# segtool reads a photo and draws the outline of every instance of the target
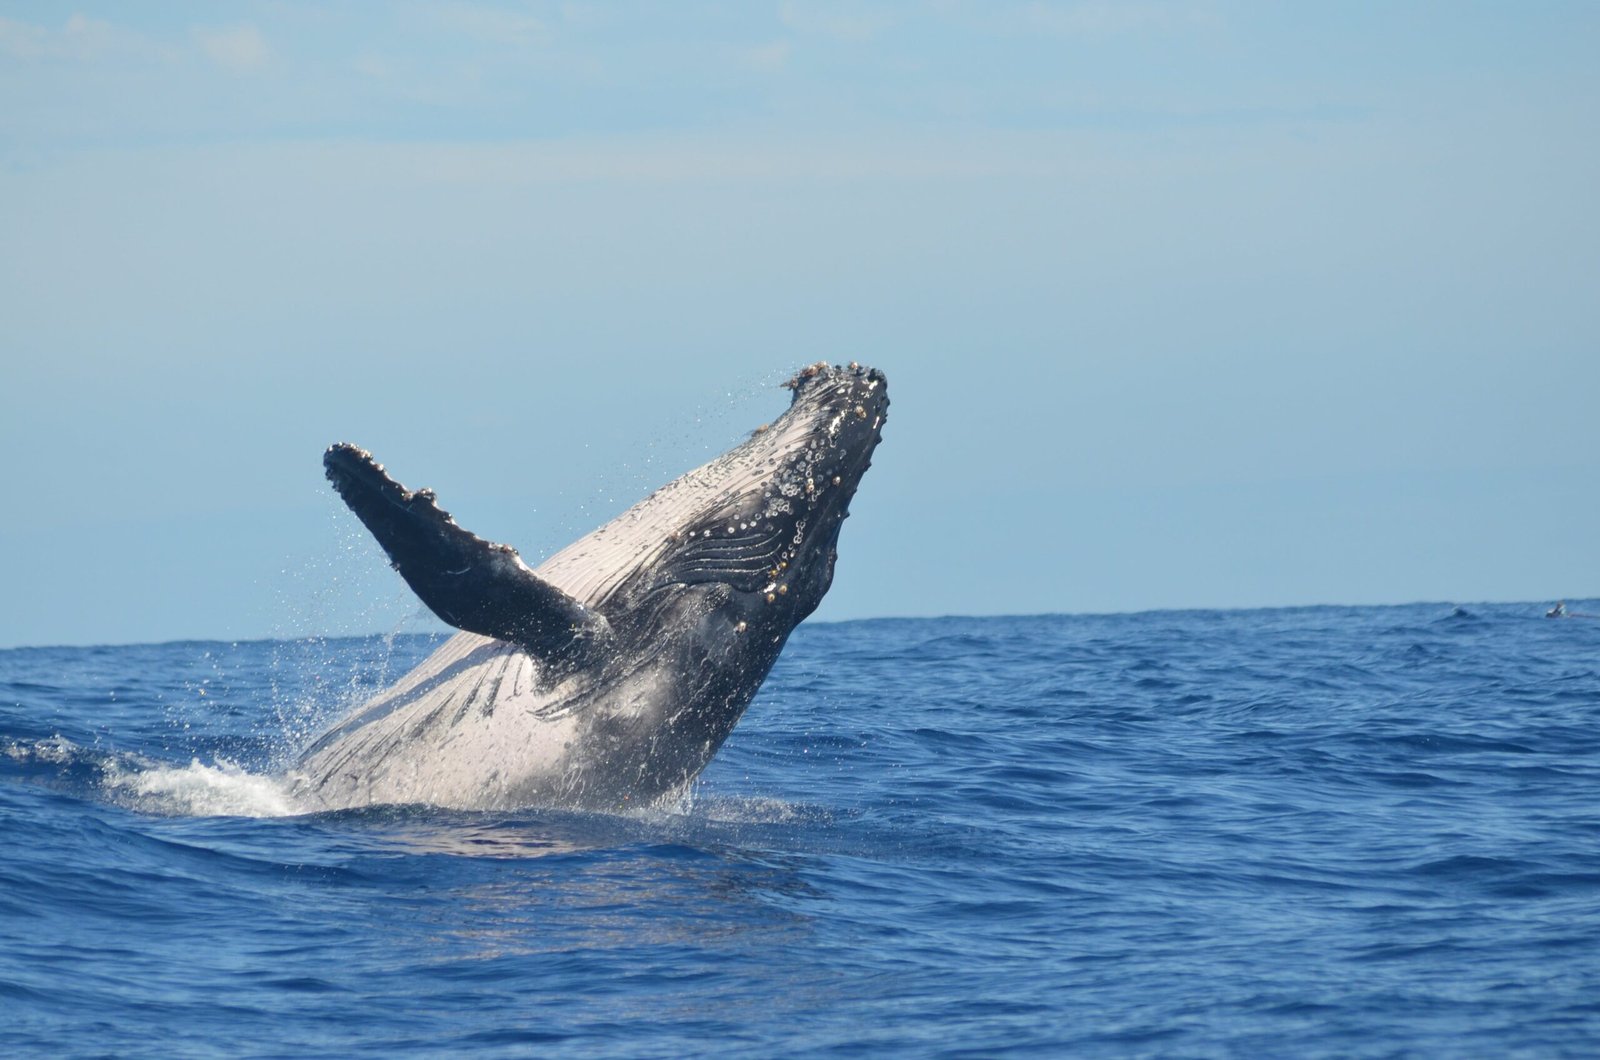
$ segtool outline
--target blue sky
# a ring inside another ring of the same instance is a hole
[[[11,511],[0,524],[0,646],[428,628],[415,603],[321,481],[320,451],[335,439],[367,445],[407,484],[432,486],[464,525],[538,559],[776,414],[793,367],[820,358],[869,362],[889,373],[894,413],[842,541],[838,579],[819,617],[1578,597],[1600,595],[1600,325],[1600,7],[1590,4],[915,3],[911,4],[8,4],[0,24],[0,451]]]

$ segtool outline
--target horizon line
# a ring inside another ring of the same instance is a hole
[[[1093,618],[1169,614],[1220,613],[1231,614],[1282,611],[1411,608],[1427,606],[1460,608],[1470,606],[1510,606],[1545,607],[1545,600],[1440,600],[1387,603],[1321,603],[1247,606],[1142,608],[1126,610],[970,613],[859,616],[853,618],[806,620],[797,627],[878,622],[913,622],[958,619]],[[0,645],[0,652],[58,650],[62,649],[85,650],[108,648],[158,647],[187,644],[239,646],[244,644],[350,641],[395,637],[448,637],[462,631],[452,630],[396,630],[359,633],[315,633],[291,636],[267,636],[234,638],[182,637],[153,641],[23,644]],[[1600,604],[1600,596],[1567,595],[1550,601]],[[1578,615],[1573,617],[1600,617],[1596,615]]]

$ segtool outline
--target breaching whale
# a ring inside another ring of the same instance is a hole
[[[649,804],[682,790],[706,766],[744,712],[796,625],[815,610],[832,581],[840,526],[879,441],[888,406],[886,379],[878,370],[821,363],[805,367],[786,385],[794,392],[788,410],[730,451],[659,489],[614,519],[530,569],[512,547],[483,540],[458,526],[428,490],[408,491],[365,451],[348,444],[333,445],[323,456],[327,476],[423,603],[459,632],[392,687],[357,708],[307,748],[292,773],[296,796],[323,809],[406,802],[483,810],[546,804],[610,810]]]

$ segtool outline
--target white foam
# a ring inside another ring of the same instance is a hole
[[[218,816],[269,817],[288,816],[306,812],[290,795],[284,778],[251,773],[224,759],[211,766],[194,759],[188,766],[147,765],[129,768],[115,759],[104,764],[104,789],[116,801],[141,812],[171,816]]]

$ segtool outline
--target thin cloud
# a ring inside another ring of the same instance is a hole
[[[894,19],[884,11],[865,9],[856,6],[831,8],[813,3],[784,3],[780,10],[781,21],[787,27],[798,32],[828,37],[845,42],[858,43],[872,39],[893,24]]]
[[[1066,4],[1032,2],[1016,10],[1015,18],[1029,30],[1069,36],[1095,36],[1147,32],[1172,32],[1212,24],[1216,21],[1214,12],[1201,6],[1188,3],[1123,3],[1106,0],[1086,0],[1078,3]]]
[[[498,44],[524,46],[541,42],[548,36],[547,28],[539,19],[519,11],[470,3],[452,3],[431,11],[431,18],[440,28],[466,37]]]
[[[769,44],[752,47],[741,51],[739,56],[741,65],[748,69],[764,73],[776,73],[782,71],[787,65],[791,50],[789,43],[784,41],[778,41]]]
[[[0,54],[19,59],[35,59],[43,57],[48,54],[48,31],[41,27],[0,17]]]
[[[1203,0],[1076,0],[1067,3],[1054,0],[1030,0],[1024,3],[974,3],[969,0],[934,0],[929,10],[944,21],[982,32],[1019,33],[1057,37],[1099,37],[1173,33],[1218,25],[1222,20],[1213,5]]]
[[[270,62],[271,54],[266,39],[256,27],[249,25],[215,29],[196,28],[192,34],[203,54],[219,67],[234,73],[253,73],[262,69]]]
[[[103,21],[75,13],[58,30],[39,25],[0,17],[0,55],[27,61],[91,61],[114,55],[129,55],[167,59],[173,58],[173,52],[136,33]]]

